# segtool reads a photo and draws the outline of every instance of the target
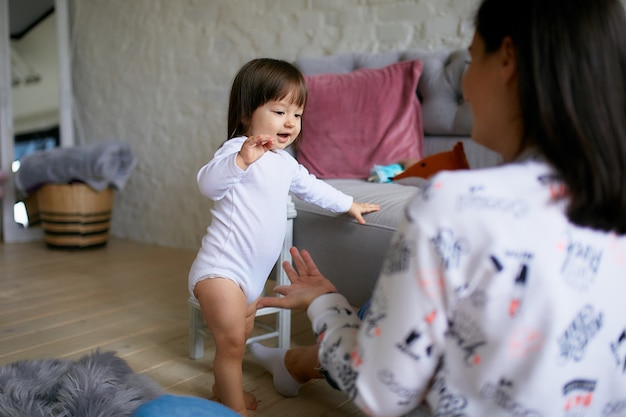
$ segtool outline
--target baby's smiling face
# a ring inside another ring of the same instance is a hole
[[[302,114],[304,109],[291,101],[289,96],[279,100],[271,100],[257,108],[252,115],[248,136],[264,134],[272,136],[276,138],[273,149],[284,149],[293,143],[299,135],[302,127]]]

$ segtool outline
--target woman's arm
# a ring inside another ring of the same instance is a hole
[[[320,344],[319,356],[320,362],[342,389],[352,397],[356,404],[371,415],[399,416],[412,410],[420,404],[434,374],[442,351],[443,335],[447,326],[444,314],[439,314],[441,307],[424,289],[419,275],[424,271],[416,269],[417,244],[406,237],[413,237],[415,231],[405,223],[394,238],[390,252],[374,292],[370,308],[362,323],[344,297],[335,293],[335,288],[319,271],[308,253],[292,248],[291,252],[295,268],[286,262],[284,268],[292,282],[290,286],[277,287],[275,291],[287,297],[281,298],[265,298],[260,301],[261,306],[273,305],[288,308],[305,308],[312,322],[314,331],[318,336]],[[432,251],[427,248],[423,255],[431,257]],[[440,264],[435,256],[435,261],[429,263],[436,266]]]

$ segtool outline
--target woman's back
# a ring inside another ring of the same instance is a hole
[[[424,317],[424,306],[438,305],[446,319],[433,340],[433,352],[442,353],[442,366],[427,397],[430,403],[441,414],[452,411],[469,415],[492,415],[508,413],[515,415],[600,415],[619,406],[626,398],[626,321],[622,298],[626,291],[626,237],[572,225],[567,219],[564,188],[548,164],[532,160],[474,172],[448,173],[435,178],[430,188],[409,208],[408,215],[417,225],[412,231],[415,237],[417,288],[425,289],[415,301],[413,311],[405,304],[398,305],[406,317]],[[440,259],[441,293],[425,271],[431,266],[433,246]],[[419,328],[419,320],[414,320],[414,328]]]

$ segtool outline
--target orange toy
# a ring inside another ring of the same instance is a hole
[[[420,177],[426,179],[439,172],[445,170],[451,170],[470,169],[464,150],[463,143],[459,141],[454,146],[452,150],[431,155],[411,164],[403,171],[394,177],[391,181],[396,181],[404,178],[415,177]]]

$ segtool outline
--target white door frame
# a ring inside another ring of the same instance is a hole
[[[4,187],[4,197],[2,201],[2,240],[7,243],[39,240],[43,238],[43,233],[40,227],[23,228],[14,221],[14,204],[16,200],[14,177],[12,171],[12,166],[14,151],[14,137],[11,82],[9,0],[0,0],[0,168],[7,178]],[[70,40],[69,31],[70,25],[68,0],[55,0],[55,12],[59,61],[59,92],[60,142],[62,147],[74,145],[74,135],[72,111],[72,96]]]

